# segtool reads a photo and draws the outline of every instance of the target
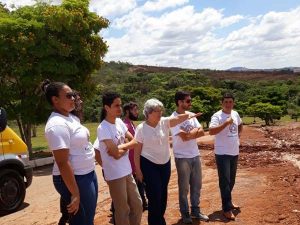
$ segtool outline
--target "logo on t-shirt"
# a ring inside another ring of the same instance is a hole
[[[117,132],[114,138],[115,138],[115,140],[117,144],[118,145],[123,144],[125,141],[125,137],[124,137],[122,132],[118,130],[117,131]]]
[[[238,126],[234,123],[232,123],[229,127],[229,131],[228,136],[231,137],[236,136],[236,135],[238,131]]]
[[[194,127],[189,121],[185,121],[185,123],[184,121],[180,127],[180,129],[188,133],[189,132],[194,129]]]

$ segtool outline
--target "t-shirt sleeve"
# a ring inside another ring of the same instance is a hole
[[[143,143],[143,131],[142,133],[143,128],[143,124],[139,124],[141,125],[137,126],[135,134],[135,137],[134,137],[139,143]]]
[[[199,128],[203,126],[199,123],[199,122],[197,118],[193,118],[193,123],[195,128]]]
[[[106,126],[104,125],[106,124],[100,124],[97,130],[97,137],[99,141],[99,142],[105,140],[110,140],[110,139],[112,140],[113,138],[110,132],[109,133],[110,127]]]
[[[125,135],[128,130],[128,128],[126,124],[120,119],[119,120],[119,121],[121,125],[123,133],[124,133]]]
[[[172,127],[170,128],[171,132],[172,135],[175,136],[180,133],[180,125],[181,124],[177,125],[174,127]]]
[[[210,125],[209,126],[210,128],[219,126],[219,119],[217,115],[213,115],[211,118]]]
[[[98,137],[97,136],[96,140],[95,140],[93,145],[94,149],[100,151],[100,145]]]
[[[65,126],[59,125],[57,125],[50,128],[46,131],[46,136],[50,150],[69,149],[70,147],[70,134],[69,129]]]
[[[238,125],[241,125],[242,123],[242,121],[237,111],[236,113],[237,115],[237,119]]]

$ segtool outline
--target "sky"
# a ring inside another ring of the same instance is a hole
[[[228,69],[234,67],[245,67],[253,69],[264,69],[300,66],[300,0],[147,0],[90,0],[90,10],[110,20],[110,27],[99,33],[109,45],[109,50],[105,57],[104,61],[117,61],[128,62],[133,64],[201,69]],[[18,6],[34,4],[34,0],[0,0],[8,6],[12,4]],[[53,0],[53,4],[59,4],[60,0]]]

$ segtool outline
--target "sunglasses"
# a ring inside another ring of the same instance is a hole
[[[73,96],[75,99],[76,95],[74,92],[70,92],[65,95],[67,97],[65,98],[72,99]]]
[[[192,100],[188,99],[189,100],[185,100],[185,103],[191,103]]]

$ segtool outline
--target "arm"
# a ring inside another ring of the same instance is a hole
[[[170,120],[170,127],[173,127],[185,121],[185,120],[200,116],[202,113],[199,112],[199,113],[193,115],[189,114],[180,114],[174,117],[171,117]]]
[[[110,139],[105,139],[107,140],[103,140],[103,141],[107,147],[108,151],[107,151],[109,155],[113,157],[114,159],[118,159],[122,157],[127,151],[127,149],[119,149],[117,145]]]
[[[69,149],[59,149],[53,151],[54,158],[58,166],[62,178],[64,182],[71,194],[71,203],[67,206],[68,210],[69,213],[73,213],[74,215],[78,212],[79,208],[80,199],[80,195],[79,191],[71,165],[69,161]]]
[[[95,158],[99,165],[102,167],[102,160],[101,155],[99,150],[95,149]]]
[[[233,123],[233,121],[232,117],[228,117],[230,118],[227,118],[225,122],[222,124],[218,126],[209,128],[209,134],[212,135],[218,134],[220,132],[229,125]]]
[[[143,144],[138,142],[137,143],[137,144],[135,148],[134,149],[134,160],[136,172],[136,177],[141,183],[143,179],[143,175],[140,167],[140,157],[142,149]]]
[[[126,149],[126,150],[134,148],[137,144],[137,141],[133,138],[132,134],[128,131],[127,131],[126,135],[126,139],[127,137],[129,141],[130,140],[129,142],[125,143],[122,144],[117,147],[120,149]]]
[[[242,122],[239,126],[238,124],[238,132],[239,138],[243,130],[243,125]]]
[[[188,133],[183,131],[178,134],[183,141],[187,141],[198,138],[199,137],[204,136],[204,129],[203,131],[202,127],[198,127],[200,128],[195,128],[193,129],[189,132]]]

